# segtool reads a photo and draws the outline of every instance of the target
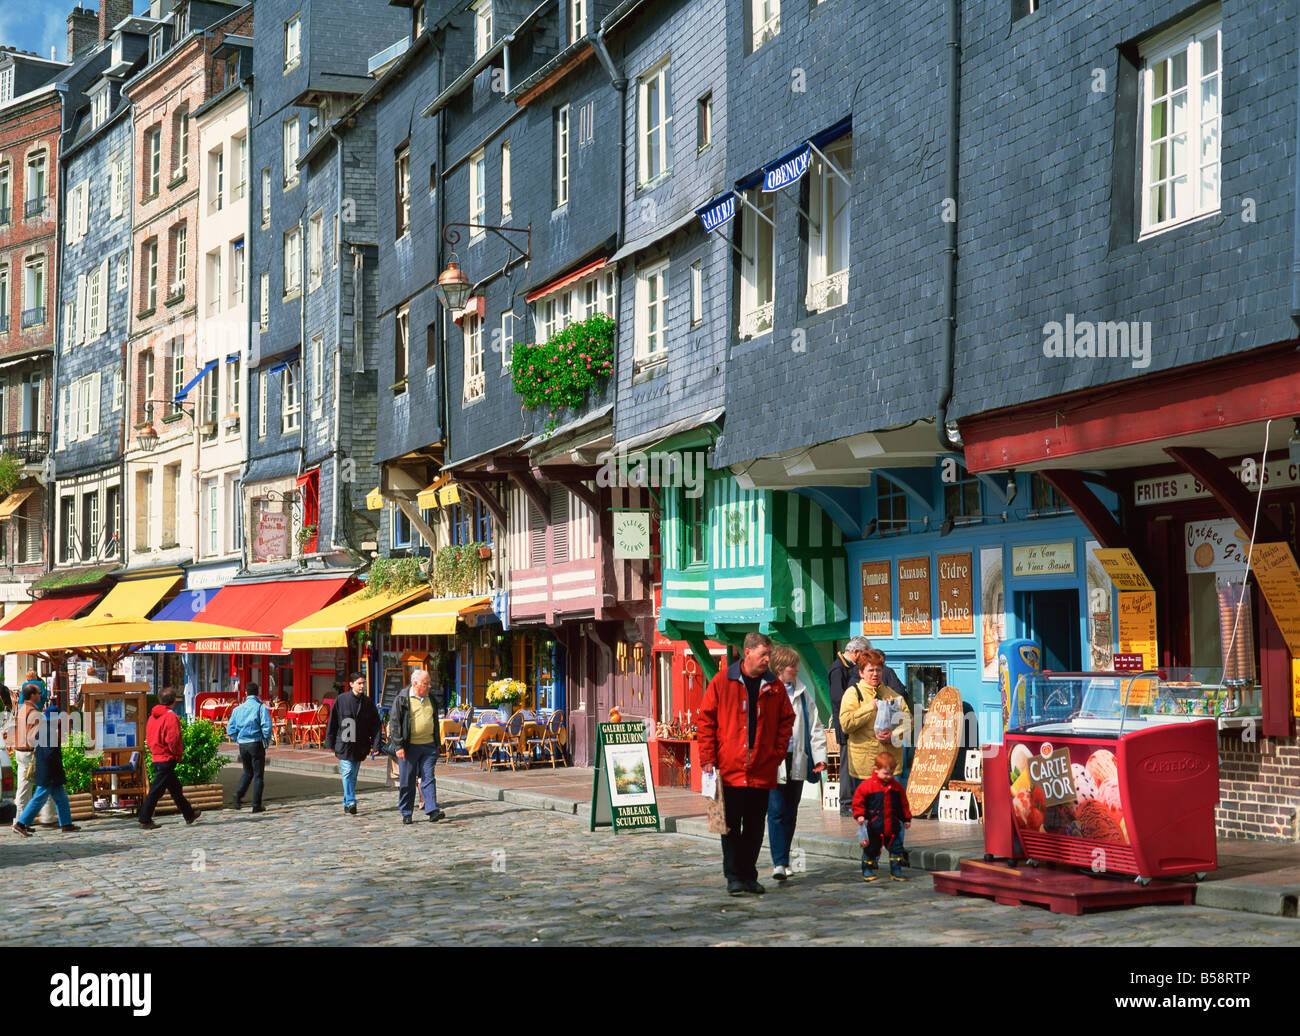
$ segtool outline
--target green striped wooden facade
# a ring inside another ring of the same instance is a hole
[[[665,489],[661,522],[663,575],[659,628],[666,636],[687,641],[711,678],[711,656],[702,647],[706,637],[738,645],[746,633],[756,630],[796,649],[803,660],[804,681],[815,688],[823,713],[829,708],[823,651],[814,644],[847,638],[849,634],[847,563],[841,531],[814,501],[792,492],[741,489],[728,473],[709,472],[704,485],[705,559],[688,565],[686,541],[686,489]]]

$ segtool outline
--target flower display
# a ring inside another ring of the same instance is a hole
[[[581,406],[590,390],[612,375],[616,323],[609,315],[596,314],[580,322],[571,324],[555,333],[546,343],[515,344],[512,368],[512,382],[526,409],[546,408],[548,415],[546,429],[549,434],[558,425],[560,412],[565,409],[575,409]]]
[[[516,705],[523,700],[527,693],[527,685],[521,681],[506,678],[495,681],[487,686],[486,693],[486,700],[491,704],[505,704]]]

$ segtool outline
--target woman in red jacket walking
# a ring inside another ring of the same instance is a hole
[[[794,714],[787,693],[769,666],[772,641],[762,633],[749,633],[743,642],[744,658],[714,676],[706,689],[697,722],[701,766],[706,774],[717,772],[721,781],[728,834],[722,835],[723,865],[728,894],[763,894],[764,888],[757,880],[757,860],[761,849],[770,790],[777,787],[779,766],[786,756],[794,724]]]

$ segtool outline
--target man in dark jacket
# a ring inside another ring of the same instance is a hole
[[[794,724],[794,712],[783,684],[769,668],[772,640],[761,633],[749,633],[744,640],[744,658],[714,676],[703,695],[697,726],[701,765],[706,775],[716,772],[721,783],[728,834],[722,835],[723,865],[728,894],[763,893],[765,888],[757,881],[757,860],[762,844],[770,790],[777,787],[779,765],[785,760]]]
[[[160,827],[152,821],[152,814],[164,790],[168,792],[189,826],[197,821],[202,814],[195,810],[185,797],[175,771],[183,756],[183,737],[179,719],[173,709],[176,699],[176,691],[169,687],[159,693],[159,702],[150,713],[146,728],[146,741],[150,751],[155,776],[138,814],[139,826],[146,831]]]
[[[399,692],[391,707],[388,734],[389,741],[399,761],[399,795],[398,806],[404,824],[412,823],[415,787],[418,778],[425,811],[430,821],[435,822],[444,818],[446,813],[437,806],[436,797],[435,766],[441,747],[437,705],[430,694],[431,678],[427,671],[417,670],[412,677],[410,685]]]
[[[354,672],[349,679],[348,689],[337,696],[330,712],[326,733],[326,747],[334,752],[338,759],[343,786],[343,808],[345,813],[353,815],[357,813],[355,790],[360,765],[370,753],[378,749],[382,727],[377,708],[366,693],[365,678]]]

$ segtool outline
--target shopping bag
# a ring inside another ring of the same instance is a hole
[[[730,832],[726,822],[722,780],[717,779],[714,796],[706,800],[706,806],[708,826],[708,831],[715,834],[724,835]]]

